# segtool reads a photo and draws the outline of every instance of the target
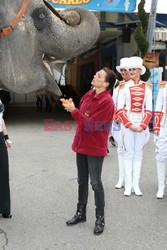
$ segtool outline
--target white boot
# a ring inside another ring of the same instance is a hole
[[[141,169],[142,160],[133,160],[133,187],[134,191],[137,196],[142,196],[142,193],[139,187],[139,181],[140,177]]]
[[[124,159],[125,173],[125,189],[124,194],[125,196],[129,196],[131,195],[132,187],[132,159]]]
[[[125,177],[124,160],[122,156],[123,155],[118,155],[118,159],[119,173],[119,178],[118,182],[115,186],[116,189],[121,189],[123,186],[124,181]]]
[[[162,199],[164,195],[165,183],[165,161],[159,162],[158,160],[157,163],[157,169],[158,185],[158,191],[156,196],[158,197],[156,198]]]

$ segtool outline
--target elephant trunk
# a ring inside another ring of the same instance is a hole
[[[52,32],[51,33],[52,38],[51,40],[55,39],[54,47],[56,45],[57,49],[53,53],[53,48],[48,54],[54,56],[58,59],[65,59],[74,57],[86,51],[91,48],[96,41],[99,36],[100,30],[99,24],[97,19],[94,14],[87,10],[79,7],[75,7],[77,8],[72,8],[65,10],[60,13],[64,20],[60,20],[57,16],[52,16],[54,19],[52,23],[55,25],[51,27]]]

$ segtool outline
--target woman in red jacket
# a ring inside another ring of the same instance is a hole
[[[78,198],[77,211],[73,218],[65,223],[68,225],[72,225],[86,221],[86,208],[88,196],[88,181],[90,176],[92,188],[94,192],[96,211],[96,219],[94,231],[94,234],[102,234],[104,227],[104,206],[105,206],[103,185],[101,179],[102,168],[104,156],[107,155],[108,143],[108,137],[111,123],[114,111],[114,106],[112,98],[109,91],[113,86],[116,80],[116,76],[114,72],[108,68],[104,68],[96,73],[91,83],[93,88],[84,95],[81,100],[79,109],[75,108],[74,102],[70,103],[64,104],[65,109],[69,112],[71,112],[72,117],[77,121],[77,128],[73,143],[72,148],[76,153],[76,157],[78,176]]]

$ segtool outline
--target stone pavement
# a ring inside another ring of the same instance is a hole
[[[76,127],[74,125],[70,131],[44,131],[44,119],[53,119],[61,123],[64,129],[64,122],[71,119],[69,114],[63,113],[37,113],[35,108],[12,108],[7,119],[8,132],[13,142],[13,148],[9,150],[10,162],[10,178],[12,211],[13,217],[9,220],[0,218],[0,249],[7,250],[89,250],[143,250],[147,249],[156,250],[167,250],[167,194],[163,200],[156,200],[157,185],[155,156],[154,153],[153,134],[145,148],[143,166],[141,176],[141,189],[143,193],[143,197],[138,197],[133,194],[131,197],[124,197],[123,190],[116,190],[114,187],[117,181],[118,176],[117,157],[116,149],[109,144],[109,148],[110,152],[104,161],[103,176],[103,181],[106,199],[106,225],[104,233],[99,236],[94,236],[93,233],[95,218],[93,193],[90,186],[89,199],[87,210],[87,222],[71,227],[66,227],[65,222],[75,213],[77,200],[77,186],[75,156],[71,149],[71,145]]]

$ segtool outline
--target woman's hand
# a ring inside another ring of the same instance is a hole
[[[134,132],[138,132],[137,129],[138,128],[133,125],[132,124],[129,128],[130,130]]]
[[[65,101],[67,102],[62,104],[66,111],[68,112],[72,112],[75,108],[75,106],[73,102],[69,102],[68,100]]]
[[[134,132],[138,132],[141,133],[144,129],[143,128],[139,126],[140,127],[137,127],[133,125],[132,124],[129,128],[130,130]]]
[[[10,139],[8,139],[5,141],[7,148],[11,148],[12,147],[12,143]]]
[[[137,128],[137,132],[142,132],[144,129],[140,126],[138,127]]]
[[[157,136],[159,136],[159,132],[161,131],[158,130],[154,130],[154,134]]]

